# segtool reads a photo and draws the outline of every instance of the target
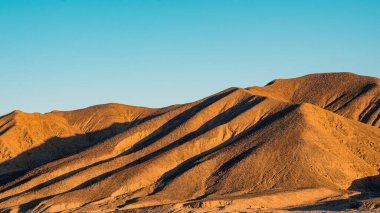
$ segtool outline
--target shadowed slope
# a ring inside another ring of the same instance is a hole
[[[282,79],[276,80],[264,87],[251,87],[247,89],[253,93],[270,97],[280,100],[296,103],[311,103],[344,116],[348,118],[357,120],[380,128],[380,80],[376,78],[361,76],[350,73],[326,73],[324,74],[314,74],[292,79]]]

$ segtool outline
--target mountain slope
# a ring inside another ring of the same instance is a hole
[[[196,102],[159,109],[153,109],[116,105],[101,105],[77,111],[67,112],[54,111],[46,114],[28,114],[17,112],[1,117],[0,141],[10,147],[15,147],[18,152],[0,165],[0,170],[6,178],[0,189],[0,208],[24,211],[31,210],[38,212],[72,210],[84,211],[144,208],[157,208],[182,209],[191,206],[229,205],[233,202],[249,202],[249,206],[264,205],[268,208],[281,208],[293,205],[302,205],[342,193],[350,193],[342,190],[350,189],[356,180],[378,175],[380,167],[380,131],[376,119],[379,115],[377,103],[379,94],[378,79],[343,73],[319,74],[294,79],[277,81],[265,87],[231,88]],[[19,139],[20,128],[37,138],[32,140],[33,148],[23,148],[27,140]],[[278,202],[274,204],[268,201],[282,197],[305,195],[302,202]],[[49,137],[61,137],[63,146],[58,149],[53,149]],[[34,148],[40,153],[50,153],[48,158],[30,154]],[[25,169],[25,173],[11,176],[12,172]],[[367,116],[368,120],[363,120],[359,114]],[[17,140],[16,146],[8,142]],[[367,85],[374,85],[364,91]],[[342,97],[337,100],[332,97]]]
[[[148,118],[156,113],[159,113],[157,109],[152,109],[115,104],[108,104],[91,107],[81,110],[65,112],[55,111],[50,113],[44,114],[37,113],[29,114],[18,111],[13,112],[0,118],[0,163],[4,163],[0,166],[0,175],[10,172],[15,172],[33,168],[61,157],[64,157],[80,151],[105,139],[124,131],[135,123]],[[164,112],[165,109],[159,110]],[[17,160],[13,159],[17,156]]]
[[[251,87],[246,89],[255,94],[262,95],[277,99],[294,103],[311,103],[351,119],[357,120],[380,128],[380,80],[376,78],[356,75],[351,73],[325,73],[323,74],[314,74],[292,79],[281,79],[273,81],[264,87]]]

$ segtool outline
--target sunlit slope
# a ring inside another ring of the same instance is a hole
[[[297,205],[280,197],[293,192],[300,198],[302,193],[317,200],[346,189],[350,189],[356,180],[377,175],[380,168],[380,130],[377,125],[378,109],[378,79],[343,73],[313,75],[287,80],[278,80],[265,87],[231,88],[193,103],[173,106],[161,109],[153,109],[113,104],[96,106],[77,111],[61,112],[55,111],[45,114],[30,114],[15,112],[1,118],[0,137],[3,143],[20,151],[7,159],[0,167],[5,180],[0,187],[0,209],[31,210],[38,212],[72,210],[85,211],[127,209],[188,202],[196,200],[207,202],[214,200],[232,200],[276,193],[275,198],[285,201],[272,206]],[[21,128],[36,138],[32,146],[20,149],[26,141],[16,137]],[[350,114],[361,110],[361,106],[367,106],[371,123]],[[59,137],[62,145],[59,149],[50,142],[50,137]],[[374,83],[374,87],[357,95],[363,86]],[[18,169],[24,169],[25,173],[9,176]],[[357,78],[350,88],[347,78]],[[332,96],[341,98],[330,103]],[[301,87],[310,92],[302,92]]]
[[[0,148],[1,152],[0,161],[2,163],[0,169],[0,174],[17,170],[22,170],[34,165],[40,160],[39,158],[50,157],[47,155],[62,155],[62,157],[73,149],[76,149],[88,145],[88,141],[86,137],[77,138],[81,141],[79,142],[68,142],[69,146],[65,146],[65,148],[60,150],[54,150],[54,144],[58,144],[57,138],[68,138],[81,132],[67,123],[65,119],[53,115],[33,114],[29,114],[18,111],[12,113],[5,116],[0,119],[1,132],[0,139]],[[51,146],[44,148],[43,151],[33,154],[21,156],[23,158],[17,165],[11,162],[16,156],[22,155],[25,151],[32,150],[46,143],[49,139],[55,141]]]
[[[82,150],[87,147],[95,144],[105,139],[122,132],[133,124],[149,117],[158,112],[158,110],[117,104],[108,104],[91,107],[81,110],[64,112],[56,111],[45,114],[36,113],[30,114],[19,111],[15,111],[0,118],[0,164],[0,175],[10,172],[25,170],[77,152]]]

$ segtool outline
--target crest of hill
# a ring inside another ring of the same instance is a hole
[[[16,165],[3,165],[0,169],[0,175],[6,172],[22,170],[40,165],[55,159],[78,152],[105,139],[124,131],[134,123],[153,115],[155,113],[161,113],[168,109],[155,109],[117,104],[103,104],[79,110],[69,111],[54,111],[46,114],[36,113],[27,113],[17,110],[0,118],[0,163],[11,159],[17,156],[23,160]],[[21,155],[24,151],[33,150],[29,157]]]
[[[71,111],[54,111],[47,114],[53,114],[65,118],[69,124],[85,132],[97,131],[108,127],[115,123],[125,123],[132,122],[138,119],[146,117],[160,110],[161,109],[156,109],[150,108],[125,105],[112,103],[113,104],[106,104],[98,105],[90,107],[83,109]]]
[[[320,74],[313,74],[291,79],[282,79],[274,80],[264,87],[249,87],[248,90],[254,94],[266,96],[278,100],[295,103],[311,103],[320,107],[336,113],[351,119],[360,121],[369,124],[373,126],[380,127],[380,80],[377,78],[357,75],[350,73],[324,73]]]

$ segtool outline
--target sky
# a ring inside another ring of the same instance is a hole
[[[262,86],[276,78],[290,78],[318,72],[351,72],[380,78],[380,0],[170,0],[0,0],[0,115],[19,109],[28,112],[47,112],[53,110],[71,110],[104,103],[120,103],[139,106],[160,107],[194,101],[230,87]]]

